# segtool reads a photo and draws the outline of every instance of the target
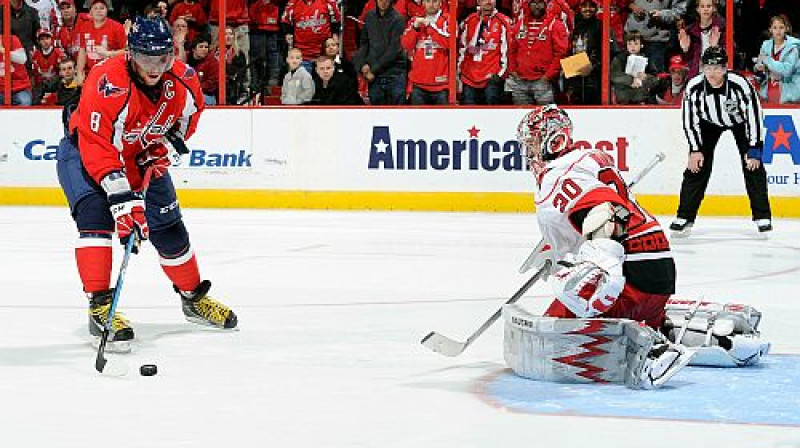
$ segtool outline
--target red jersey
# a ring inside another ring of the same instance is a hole
[[[410,83],[428,91],[437,92],[449,88],[449,14],[440,11],[432,24],[420,26],[418,30],[412,26],[416,18],[411,19],[401,39],[401,44],[408,54],[412,62],[409,78]]]
[[[199,118],[205,106],[196,71],[181,61],[175,60],[173,67],[162,76],[160,96],[154,101],[137,87],[130,77],[126,55],[118,55],[98,64],[96,69],[92,70],[85,81],[77,110],[71,116],[69,127],[71,133],[77,132],[79,150],[83,164],[88,174],[98,183],[110,172],[124,170],[133,189],[140,189],[142,180],[135,158],[141,152],[161,145],[162,138],[171,128],[176,128],[178,135],[187,140],[194,132]]]
[[[78,35],[80,48],[86,50],[86,63],[85,70],[87,71],[103,59],[98,52],[99,49],[103,48],[107,51],[123,50],[127,45],[127,38],[123,25],[112,19],[108,19],[99,28],[95,26],[92,20],[79,22],[81,23],[75,28]]]
[[[226,0],[226,25],[237,26],[248,24],[249,20],[247,0]],[[210,2],[210,10],[208,15],[210,24],[219,25],[219,0],[214,0]]]
[[[250,5],[249,15],[251,21],[251,25],[250,29],[269,32],[277,32],[280,28],[280,13],[278,5],[271,0],[257,0]]]
[[[462,24],[460,31],[460,44],[458,64],[462,82],[472,87],[479,88],[485,88],[490,78],[495,74],[501,77],[505,77],[508,70],[508,56],[511,34],[511,27],[509,18],[495,10],[491,16],[485,18],[478,13],[471,14]]]
[[[294,46],[302,51],[303,60],[312,60],[321,55],[322,44],[332,34],[331,23],[341,23],[341,14],[335,0],[289,0],[281,20],[294,28]]]
[[[44,81],[48,81],[59,75],[59,70],[58,63],[65,58],[65,54],[63,50],[59,48],[51,48],[49,52],[46,53],[39,49],[34,50],[32,57],[32,65],[35,82],[37,85],[41,85]]]
[[[0,94],[5,87],[5,77],[7,72],[11,72],[11,89],[12,93],[31,89],[31,83],[26,70],[25,63],[18,63],[11,61],[10,64],[5,61],[5,51],[0,52]],[[16,35],[11,35],[11,44],[9,48],[11,53],[18,52],[25,56],[25,51],[19,39]]]
[[[194,20],[187,20],[188,28],[186,39],[186,43],[191,43],[200,31],[204,31],[207,27],[208,19],[204,9],[199,3],[190,4],[182,2],[175,5],[169,17],[170,24],[173,24],[176,19],[180,17],[189,17]]]
[[[169,16],[169,21],[171,25],[178,17],[190,17],[195,20],[191,21],[187,20],[190,26],[201,27],[208,23],[208,18],[202,6],[198,3],[190,4],[182,2],[175,5]]]
[[[526,15],[524,20],[519,21],[514,28],[510,56],[510,72],[516,72],[522,80],[538,80],[542,78],[546,78],[551,81],[557,78],[561,69],[560,60],[565,57],[569,44],[569,40],[566,27],[560,19],[552,18],[548,20],[545,16],[542,21]]]
[[[80,47],[80,43],[77,31],[80,27],[82,23],[87,22],[91,25],[92,20],[88,14],[84,13],[78,13],[72,27],[69,27],[65,25],[58,26],[54,32],[54,44],[63,50],[70,58],[77,60],[78,53]]]

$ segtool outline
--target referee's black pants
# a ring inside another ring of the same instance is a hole
[[[680,202],[676,216],[692,222],[695,220],[702,201],[711,175],[715,148],[722,134],[727,128],[718,126],[706,121],[700,120],[701,146],[700,151],[704,157],[703,165],[698,172],[694,173],[687,169],[685,170],[680,194]],[[739,158],[752,213],[753,220],[764,219],[771,219],[771,214],[767,185],[767,175],[762,162],[756,170],[747,170],[744,158],[750,148],[745,126],[743,122],[730,128],[733,134],[740,154]]]

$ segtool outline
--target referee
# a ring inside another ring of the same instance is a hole
[[[709,47],[702,54],[703,72],[688,82],[682,106],[683,130],[688,141],[690,150],[687,168],[684,172],[676,220],[669,226],[673,236],[682,237],[688,236],[704,196],[711,174],[715,147],[725,130],[731,130],[741,157],[741,165],[753,219],[760,233],[772,231],[771,213],[767,189],[767,176],[761,160],[764,138],[763,113],[757,93],[750,83],[739,74],[727,71],[726,67],[728,59],[725,50],[720,47]]]

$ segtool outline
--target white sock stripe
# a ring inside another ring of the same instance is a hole
[[[160,263],[163,266],[179,266],[189,261],[194,255],[193,249],[189,247],[189,250],[184,254],[176,258],[165,258],[162,256],[159,257]]]
[[[107,238],[89,237],[87,238],[78,238],[75,246],[76,248],[97,247],[111,247],[112,243],[112,238]]]

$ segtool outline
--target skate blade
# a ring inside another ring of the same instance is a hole
[[[691,233],[691,230],[692,229],[688,228],[682,231],[671,231],[670,236],[671,238],[676,239],[684,239],[689,237]]]
[[[214,324],[204,319],[186,316],[184,317],[188,322],[202,326],[217,330],[228,332],[235,331],[239,331],[238,325],[233,328],[227,328],[220,326]]]
[[[105,351],[111,353],[124,354],[132,352],[132,341],[108,341],[106,345]],[[96,349],[98,349],[100,342],[100,337],[94,337],[91,341],[91,345]]]

